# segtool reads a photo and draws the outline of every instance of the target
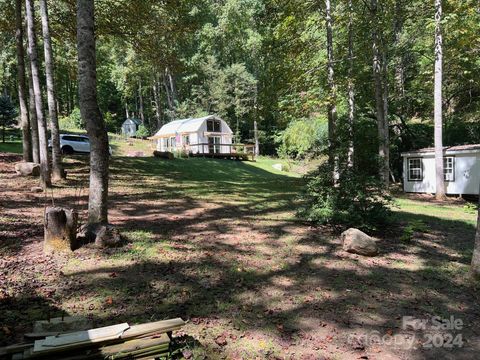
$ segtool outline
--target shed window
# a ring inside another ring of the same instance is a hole
[[[419,181],[423,180],[423,176],[422,159],[420,158],[409,158],[408,161],[408,180],[411,181]]]
[[[444,157],[443,162],[444,160],[444,180],[447,181],[455,181],[455,164],[454,157]]]
[[[189,135],[183,135],[182,138],[182,144],[185,145],[189,145],[190,143]]]
[[[210,132],[221,132],[221,125],[219,120],[207,120],[207,131]]]

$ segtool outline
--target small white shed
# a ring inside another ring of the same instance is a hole
[[[233,132],[225,121],[215,115],[211,115],[201,118],[192,118],[177,120],[173,121],[162,126],[158,132],[153,136],[148,139],[156,140],[156,145],[157,151],[165,152],[182,151],[194,154],[230,154],[232,151],[232,137]]]
[[[478,195],[480,183],[480,144],[444,147],[444,173],[446,193],[458,195]],[[436,191],[434,148],[426,148],[424,149],[402,153],[403,161],[403,175],[404,191],[414,193],[435,193]]]
[[[124,136],[132,137],[136,135],[138,128],[141,124],[142,123],[140,119],[131,118],[127,118],[123,123],[121,127],[121,131]]]

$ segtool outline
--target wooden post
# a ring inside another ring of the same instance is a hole
[[[47,207],[45,213],[44,236],[44,253],[49,254],[57,252],[68,252],[73,250],[77,247],[76,240],[76,235],[78,216],[77,212],[75,210],[57,207]]]

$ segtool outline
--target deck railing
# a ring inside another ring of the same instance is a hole
[[[227,144],[219,143],[215,144],[207,143],[198,143],[194,144],[184,145],[180,147],[169,147],[165,150],[170,151],[184,151],[187,153],[194,153],[202,155],[214,154],[219,156],[224,155],[246,154],[251,157],[252,161],[255,160],[255,146],[252,144]]]

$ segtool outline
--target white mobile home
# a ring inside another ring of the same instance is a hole
[[[233,132],[225,121],[215,115],[212,115],[200,118],[192,118],[173,121],[162,126],[158,132],[149,139],[155,140],[157,151],[164,152],[184,151],[188,153],[197,154],[230,154],[232,151],[232,136]]]
[[[479,194],[480,179],[480,144],[466,145],[447,147],[444,148],[444,174],[446,193],[458,195],[475,195]],[[420,193],[436,193],[434,148],[426,148],[424,149],[402,153],[403,161],[403,180],[405,192]]]

